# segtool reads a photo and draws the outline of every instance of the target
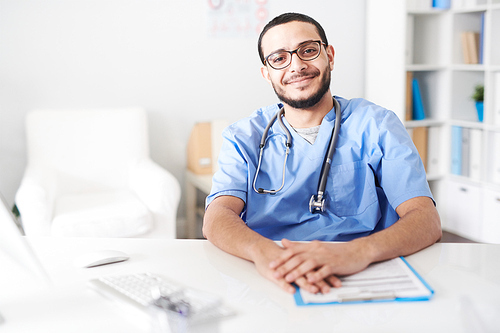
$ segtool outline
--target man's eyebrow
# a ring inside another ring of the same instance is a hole
[[[308,43],[311,42],[316,41],[313,39],[309,39],[311,40],[308,40],[301,42],[296,45],[294,49],[298,48],[303,45]],[[290,51],[284,48],[280,48],[280,49],[275,50],[269,53],[269,54],[273,54],[279,52],[286,51]]]

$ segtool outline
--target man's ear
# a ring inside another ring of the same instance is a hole
[[[334,66],[334,59],[335,51],[332,45],[328,45],[326,48],[331,70],[333,70]]]
[[[261,73],[263,77],[268,83],[272,85],[270,78],[269,72],[267,66],[262,66],[261,69]]]

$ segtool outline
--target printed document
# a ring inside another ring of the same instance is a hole
[[[352,275],[341,277],[342,285],[340,288],[331,288],[330,292],[326,294],[319,293],[313,294],[301,289],[299,289],[296,299],[299,305],[327,303],[337,303],[359,301],[392,300],[427,300],[432,296],[433,291],[403,258],[399,257],[394,259],[369,265],[366,269],[358,273]]]

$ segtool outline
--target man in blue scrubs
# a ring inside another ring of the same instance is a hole
[[[212,190],[208,197],[203,232],[206,238],[224,251],[254,262],[259,272],[290,293],[294,292],[293,283],[312,292],[325,292],[340,285],[337,275],[351,274],[364,269],[371,263],[413,253],[438,241],[441,236],[440,220],[430,192],[421,160],[405,128],[393,112],[362,99],[349,100],[330,94],[330,78],[334,63],[334,49],[328,42],[322,27],[313,19],[301,14],[289,13],[278,16],[265,27],[259,39],[259,52],[263,65],[260,72],[271,85],[281,102],[258,110],[250,116],[226,128],[223,134],[224,141],[219,158],[219,171],[214,175]],[[308,206],[311,195],[316,194],[323,165],[336,120],[334,97],[338,101],[341,113],[340,130],[325,188],[325,211],[311,213]],[[277,121],[273,122],[268,132],[258,176],[259,144],[266,126],[282,106],[284,110],[283,122],[292,135],[292,144],[285,166],[286,134]],[[259,193],[259,188],[276,190],[283,187],[274,194]],[[277,245],[276,240],[282,240],[282,246]]]

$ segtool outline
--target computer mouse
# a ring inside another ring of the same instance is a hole
[[[131,258],[127,254],[121,251],[115,250],[101,250],[96,252],[86,253],[81,255],[74,260],[74,265],[78,267],[85,268],[89,268],[109,264],[125,261]]]

